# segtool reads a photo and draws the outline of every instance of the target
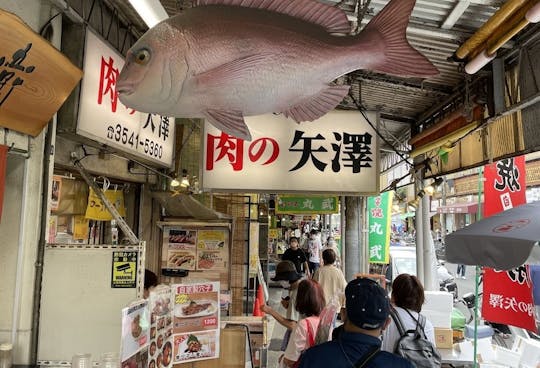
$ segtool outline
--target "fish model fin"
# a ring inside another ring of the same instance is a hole
[[[370,68],[377,71],[401,76],[418,77],[427,77],[439,74],[437,68],[423,55],[411,46],[406,37],[406,31],[410,15],[415,5],[415,0],[393,0],[383,8],[379,14],[373,18],[360,34],[360,39],[363,33],[369,31],[375,31],[381,34],[386,45],[384,63]]]
[[[298,104],[283,112],[286,117],[290,117],[298,123],[305,121],[311,121],[316,120],[335,108],[343,99],[347,94],[350,88],[350,85],[333,85],[335,86],[330,86],[314,96]]]
[[[195,80],[198,85],[202,85],[206,88],[213,87],[226,87],[230,86],[230,82],[233,80],[244,78],[252,72],[256,72],[256,68],[267,63],[272,56],[270,53],[262,53],[248,56],[229,62],[209,70],[196,75]]]
[[[351,28],[345,12],[338,8],[312,0],[219,0],[198,0],[198,6],[213,5],[238,6],[251,8],[262,9],[287,15],[312,23],[322,26],[330,33],[349,33]]]
[[[251,135],[242,115],[241,111],[227,111],[211,109],[207,109],[204,113],[205,118],[213,125],[220,130],[225,133],[244,140],[251,141]]]

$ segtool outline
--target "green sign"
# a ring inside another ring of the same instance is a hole
[[[369,239],[368,243],[369,249],[369,259],[370,263],[389,263],[390,225],[391,227],[391,209],[393,192],[385,192],[376,197],[368,197],[368,199]]]
[[[296,196],[282,195],[277,197],[275,213],[284,214],[330,214],[339,212],[338,201],[338,196]]]

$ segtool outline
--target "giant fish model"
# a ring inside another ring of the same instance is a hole
[[[366,69],[401,76],[424,77],[435,75],[439,72],[428,59],[409,45],[405,33],[415,0],[393,0],[357,35],[349,35],[351,28],[345,13],[340,9],[311,0],[199,0],[198,6],[161,22],[144,34],[128,51],[125,64],[117,81],[117,90],[122,103],[139,111],[177,117],[202,117],[222,131],[242,139],[251,140],[251,136],[243,117],[268,113],[282,113],[298,122],[315,120],[336,107],[348,93],[350,86],[332,84],[338,77],[358,69]]]

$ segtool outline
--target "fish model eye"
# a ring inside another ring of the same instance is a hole
[[[135,61],[137,64],[144,65],[148,63],[150,59],[150,52],[146,49],[140,49],[135,56]]]

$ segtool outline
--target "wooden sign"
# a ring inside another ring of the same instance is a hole
[[[82,77],[82,71],[70,62],[70,60],[43,38],[35,32],[18,17],[0,9],[0,126],[34,136],[38,135],[64,102]]]

